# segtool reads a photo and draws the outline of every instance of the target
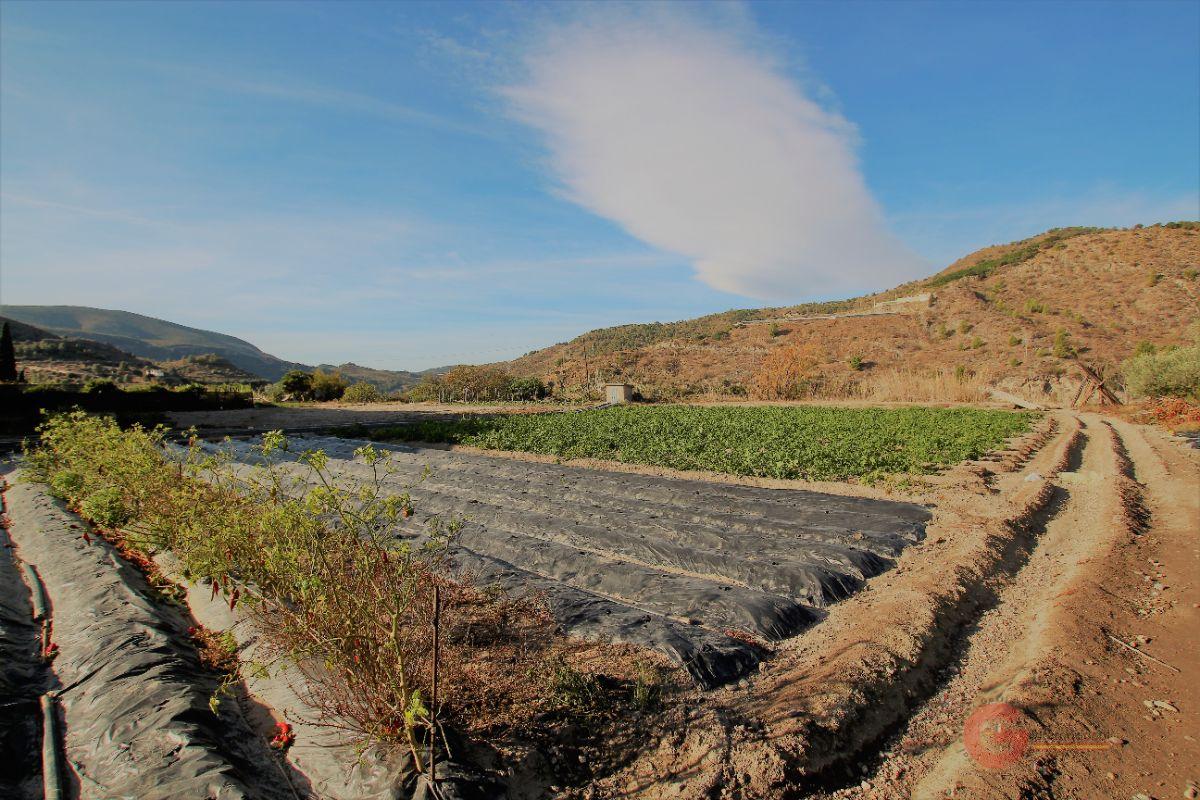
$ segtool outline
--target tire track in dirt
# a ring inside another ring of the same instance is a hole
[[[1066,414],[1056,421],[1048,419],[1007,452],[961,467],[938,479],[925,498],[936,507],[924,541],[904,551],[895,569],[871,581],[865,590],[833,607],[824,623],[781,645],[770,663],[751,681],[707,698],[707,705],[698,708],[691,730],[668,737],[661,747],[651,750],[637,767],[603,782],[596,796],[786,798],[807,796],[834,781],[846,786],[845,765],[879,753],[879,745],[926,698],[938,691],[945,665],[954,661],[957,643],[991,601],[996,574],[1009,575],[1019,567],[1038,518],[1054,497],[1055,488],[1045,479],[1068,467],[1083,443],[1077,419]]]
[[[916,711],[878,759],[878,768],[855,786],[822,796],[832,798],[945,797],[953,787],[956,776],[973,767],[962,744],[962,732],[968,715],[982,704],[1010,700],[1013,688],[1037,677],[1029,671],[1043,645],[1049,607],[1075,576],[1079,565],[1092,552],[1105,549],[1114,529],[1097,518],[1115,492],[1116,462],[1111,434],[1105,426],[1095,423],[1085,426],[1083,446],[1073,452],[1064,469],[1054,479],[1054,498],[1028,532],[1026,556],[1010,577],[997,579],[995,600],[965,632],[955,660],[943,674],[941,688]]]
[[[980,616],[939,691],[918,709],[884,750],[875,767],[854,786],[813,796],[825,799],[911,797],[917,800],[950,797],[989,798],[1087,798],[1147,794],[1168,782],[1151,780],[1162,767],[1145,759],[1135,781],[1125,779],[1135,758],[1130,758],[1129,702],[1124,715],[1109,714],[1116,700],[1095,702],[1103,693],[1092,687],[1084,692],[1085,676],[1118,647],[1105,642],[1107,631],[1091,595],[1113,592],[1104,585],[1115,585],[1112,553],[1139,546],[1138,532],[1148,522],[1140,485],[1130,477],[1136,472],[1147,476],[1154,491],[1170,495],[1190,489],[1185,475],[1172,475],[1161,452],[1148,444],[1142,431],[1122,422],[1115,425],[1095,415],[1085,415],[1087,444],[1056,479],[1056,501],[1024,566],[1001,588],[995,605]],[[990,772],[973,763],[963,747],[962,732],[967,716],[980,705],[1004,701],[1021,710],[1032,741],[1071,745],[1085,743],[1110,748],[1102,751],[1030,752],[1004,772]],[[1116,671],[1138,676],[1132,679],[1109,676],[1114,693],[1123,694],[1128,682],[1145,690],[1148,661]],[[1135,702],[1133,718],[1144,717],[1158,733],[1180,712],[1155,711],[1147,698],[1153,717]],[[1191,525],[1200,521],[1200,488],[1191,472]],[[1159,757],[1190,745],[1194,755],[1196,742],[1176,739],[1163,745]],[[1187,509],[1176,506],[1175,519],[1162,522],[1182,531],[1188,523]],[[1187,789],[1189,776],[1178,772],[1170,794]],[[1101,773],[1100,763],[1114,768]]]

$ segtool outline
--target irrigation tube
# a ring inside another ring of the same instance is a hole
[[[57,721],[57,697],[55,692],[48,692],[41,697],[41,705],[43,717],[43,734],[42,751],[44,800],[63,800],[59,754],[57,744],[58,740]]]
[[[43,722],[42,729],[42,766],[44,793],[45,800],[63,800],[60,760],[58,745],[57,704],[57,692],[47,692],[40,697]],[[33,606],[33,620],[42,622],[42,646],[44,659],[49,642],[50,620],[48,610],[48,604],[44,586],[35,568],[27,562],[21,562],[30,587]]]
[[[44,587],[38,574],[32,565],[26,562],[21,562],[31,590],[34,614],[33,621],[48,620],[48,605]]]

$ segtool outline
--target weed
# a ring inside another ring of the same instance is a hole
[[[1056,331],[1053,347],[1053,353],[1056,358],[1065,359],[1075,357],[1076,351],[1070,342],[1070,336],[1069,332],[1061,328]]]
[[[632,700],[634,707],[642,711],[652,711],[659,707],[662,700],[664,679],[661,670],[652,665],[643,663],[638,665],[638,669],[632,691]]]
[[[568,664],[565,659],[560,656],[549,664],[548,680],[552,701],[557,707],[587,712],[596,708],[603,695],[602,688],[598,679],[595,675],[583,672]]]

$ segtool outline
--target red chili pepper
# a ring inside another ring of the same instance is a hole
[[[295,734],[292,729],[291,725],[285,722],[276,722],[276,734],[270,739],[270,746],[276,749],[284,749],[292,745],[295,740]]]

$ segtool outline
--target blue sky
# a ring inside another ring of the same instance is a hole
[[[683,318],[726,309],[823,299],[883,288],[934,271],[974,248],[1069,224],[1126,225],[1200,216],[1200,2],[934,3],[883,2],[626,5],[467,3],[6,3],[0,15],[0,302],[121,308],[241,336],[284,358],[406,369],[508,358],[606,324]]]

